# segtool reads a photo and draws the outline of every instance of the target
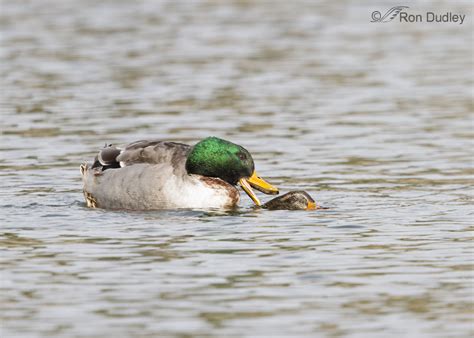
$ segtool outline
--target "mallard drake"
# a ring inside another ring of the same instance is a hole
[[[80,170],[82,175],[84,195],[88,206],[112,209],[145,210],[184,208],[231,208],[236,206],[241,196],[236,186],[238,183],[258,207],[261,203],[251,187],[267,194],[278,194],[278,189],[259,177],[254,168],[254,162],[249,152],[241,146],[216,137],[207,137],[193,146],[174,142],[151,140],[143,140],[131,143],[122,149],[109,145],[99,151],[92,164],[82,164]]]
[[[275,198],[269,201],[262,205],[262,208],[273,210],[306,210],[321,209],[325,209],[317,204],[314,200],[307,192],[303,191],[292,191],[280,196]]]

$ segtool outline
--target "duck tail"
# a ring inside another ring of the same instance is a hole
[[[84,186],[83,189],[83,193],[87,207],[92,208],[97,208],[98,206],[96,199],[94,198],[92,194],[86,191],[86,188],[88,177],[87,177],[90,166],[86,163],[88,162],[84,162],[84,163],[80,165],[80,171],[83,181]]]
[[[82,177],[84,178],[88,169],[88,166],[86,162],[84,162],[84,163],[80,165],[80,172]]]

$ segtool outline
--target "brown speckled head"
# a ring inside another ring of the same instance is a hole
[[[319,207],[311,196],[307,192],[303,191],[291,191],[281,196],[274,198],[266,203],[261,207],[271,210],[303,210],[318,209]]]

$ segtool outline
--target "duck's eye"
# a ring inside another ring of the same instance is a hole
[[[247,158],[247,156],[243,153],[238,153],[238,156],[240,160],[246,160]]]

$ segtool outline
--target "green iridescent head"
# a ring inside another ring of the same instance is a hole
[[[252,157],[248,151],[241,146],[216,137],[208,137],[197,143],[192,149],[187,158],[186,165],[186,169],[189,174],[195,174],[210,177],[217,177],[235,186],[241,178],[250,178],[254,172],[254,163]]]

